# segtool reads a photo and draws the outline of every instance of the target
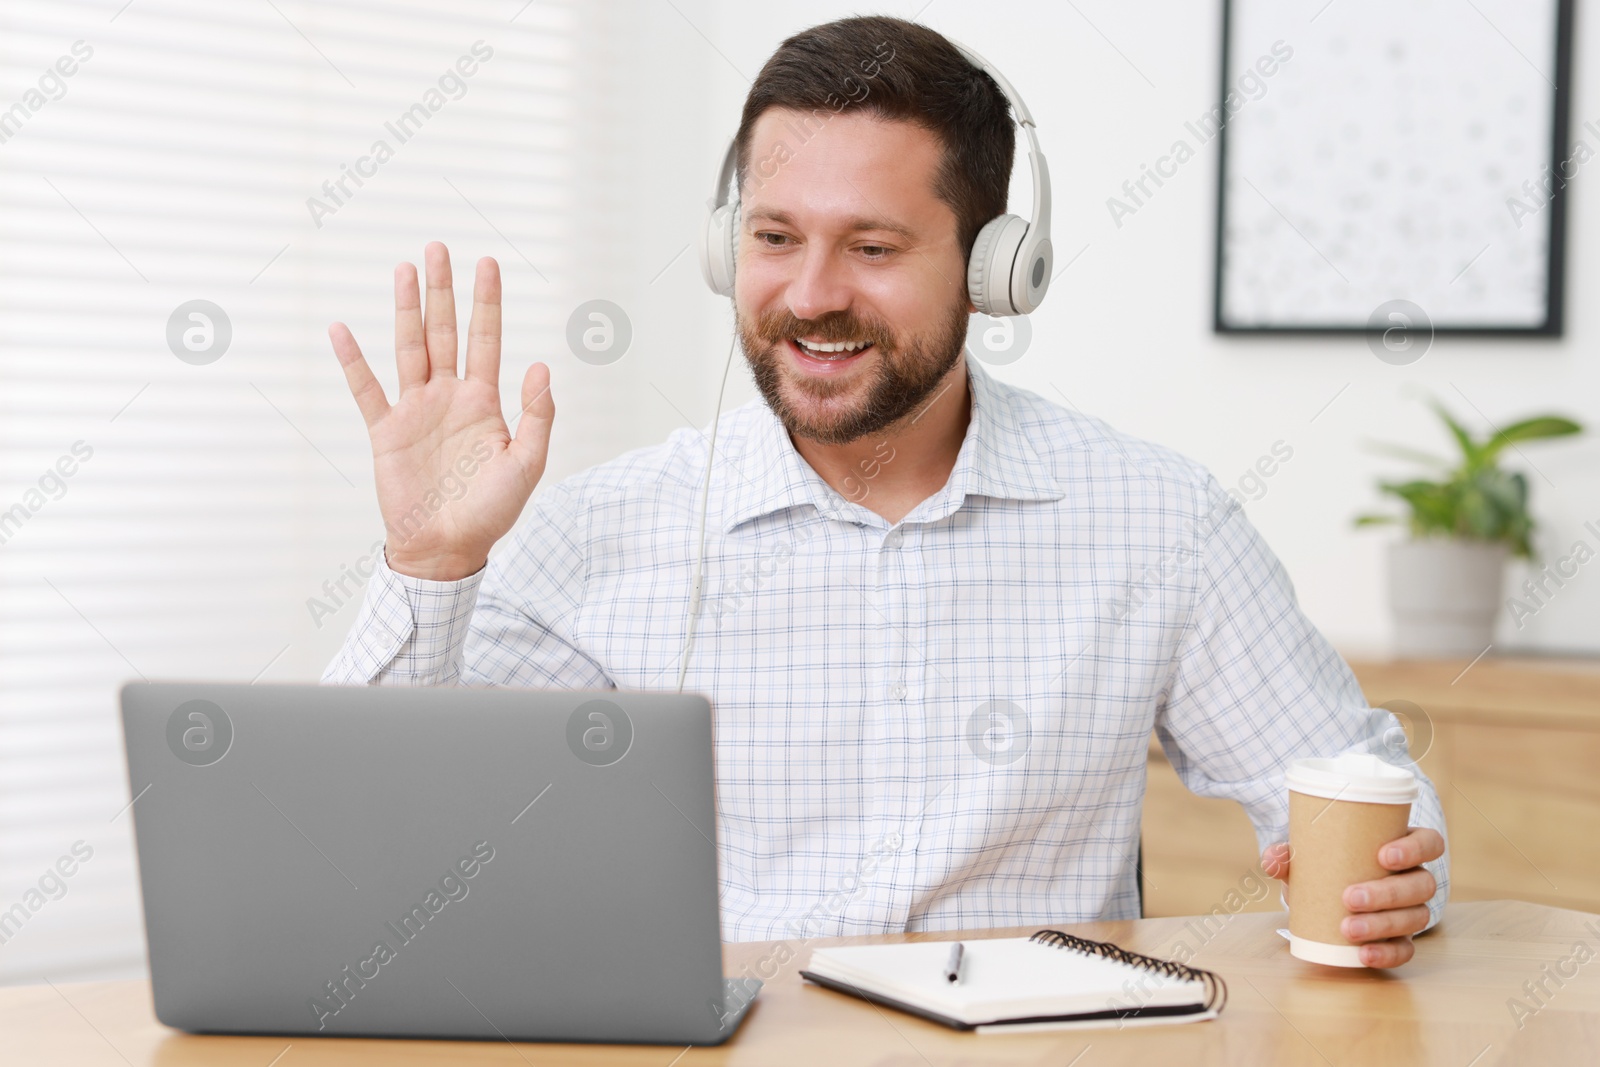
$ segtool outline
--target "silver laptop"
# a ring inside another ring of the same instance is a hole
[[[156,1015],[166,1025],[193,1032],[711,1044],[732,1036],[761,983],[723,978],[719,919],[711,712],[705,699],[690,695],[135,682],[122,690],[122,711]]]

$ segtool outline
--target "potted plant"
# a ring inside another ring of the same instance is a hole
[[[1439,473],[1441,480],[1379,481],[1379,491],[1403,500],[1410,512],[1404,516],[1366,514],[1355,519],[1356,526],[1406,523],[1411,537],[1390,546],[1388,557],[1388,597],[1396,628],[1396,652],[1401,658],[1468,657],[1480,655],[1491,644],[1508,555],[1533,559],[1530,536],[1536,526],[1528,510],[1529,486],[1523,473],[1504,470],[1497,464],[1504,449],[1518,443],[1579,434],[1583,428],[1572,420],[1548,414],[1518,421],[1481,440],[1461,425],[1436,399],[1431,404],[1460,449],[1458,463],[1398,445],[1377,444],[1373,450],[1428,465]]]

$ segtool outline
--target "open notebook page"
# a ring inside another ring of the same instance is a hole
[[[1072,950],[1017,938],[966,941],[960,983],[950,984],[943,975],[950,950],[949,941],[818,949],[807,969],[827,978],[970,1024],[1000,1020],[1063,1015],[1122,1009],[1198,1005],[1206,1000],[1202,982],[1171,977]]]

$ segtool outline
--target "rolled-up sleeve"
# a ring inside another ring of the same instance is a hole
[[[1447,833],[1437,791],[1398,740],[1404,733],[1393,714],[1370,707],[1348,665],[1300,610],[1289,575],[1235,501],[1211,477],[1207,485],[1207,512],[1197,526],[1197,595],[1179,646],[1155,729],[1179,777],[1196,795],[1236,799],[1250,816],[1261,848],[1288,838],[1288,806],[1283,772],[1293,759],[1332,756],[1347,752],[1369,752],[1405,766],[1419,777],[1420,793],[1412,808],[1411,824]],[[1439,921],[1448,892],[1448,854],[1425,865],[1438,883],[1429,905],[1430,927]]]

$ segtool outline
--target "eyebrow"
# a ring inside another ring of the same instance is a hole
[[[852,233],[876,231],[888,232],[909,241],[915,241],[918,235],[906,226],[885,219],[865,216],[858,216],[846,221],[846,231]],[[746,222],[769,221],[781,225],[796,226],[793,216],[784,211],[775,209],[758,209],[745,216]]]

